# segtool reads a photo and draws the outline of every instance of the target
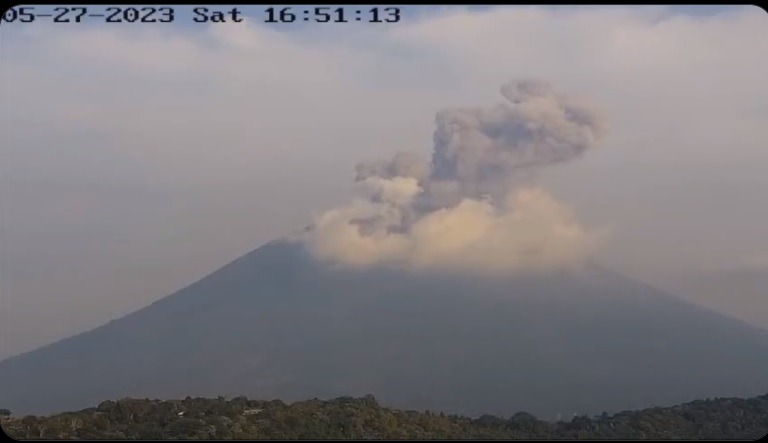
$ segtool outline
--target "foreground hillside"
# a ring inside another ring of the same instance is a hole
[[[693,402],[667,408],[655,408],[594,417],[578,416],[567,422],[549,423],[523,412],[506,419],[488,415],[473,419],[459,416],[396,410],[380,406],[372,395],[357,399],[348,397],[327,401],[313,400],[286,404],[280,401],[253,401],[241,396],[232,400],[195,398],[167,401],[131,399],[103,402],[97,407],[45,417],[30,416],[4,420],[2,426],[6,434],[16,439],[535,439],[757,439],[768,434],[768,394],[750,399],[726,398]]]

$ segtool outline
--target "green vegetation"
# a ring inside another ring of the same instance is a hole
[[[2,417],[2,429],[14,439],[756,439],[768,434],[768,395],[748,399],[725,398],[698,401],[668,408],[656,408],[595,417],[579,416],[568,422],[549,423],[522,412],[508,419],[485,415],[476,419],[428,412],[402,411],[381,407],[371,395],[361,398],[340,398],[328,401],[313,400],[286,404],[280,401],[253,401],[241,396],[230,400],[195,398],[168,401],[129,399],[102,402],[98,407],[44,417]]]

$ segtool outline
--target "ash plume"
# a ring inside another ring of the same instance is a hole
[[[568,210],[544,190],[532,185],[531,178],[540,168],[575,159],[598,144],[605,132],[605,125],[599,114],[588,104],[555,90],[550,84],[541,81],[526,80],[502,86],[501,94],[508,102],[489,107],[471,107],[442,110],[436,114],[432,156],[430,162],[416,154],[401,152],[388,161],[366,162],[356,165],[356,182],[361,195],[348,205],[330,210],[318,216],[301,238],[316,258],[351,267],[383,265],[404,267],[411,270],[444,268],[493,272],[544,269],[579,264],[594,251],[600,237],[581,227]]]

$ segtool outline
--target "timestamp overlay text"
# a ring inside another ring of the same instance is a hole
[[[134,6],[128,5],[116,6],[112,5],[58,6],[34,5],[18,5],[4,10],[0,21],[0,25],[21,25],[35,23],[57,23],[62,24],[97,23],[238,23],[246,20],[272,24],[331,23],[368,23],[379,24],[400,22],[404,17],[403,8],[396,6],[235,6],[218,5],[196,6]]]

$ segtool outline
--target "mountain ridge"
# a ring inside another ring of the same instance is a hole
[[[567,411],[615,410],[685,401],[704,395],[748,395],[768,390],[768,333],[696,306],[603,268],[592,268],[579,275],[569,273],[493,278],[461,275],[404,273],[396,270],[336,270],[314,262],[300,245],[278,241],[266,244],[157,302],[95,329],[0,362],[0,403],[17,410],[69,409],[121,396],[266,395],[291,401],[312,396],[324,398],[373,392],[389,405],[462,413],[502,413],[519,405],[548,416]]]

